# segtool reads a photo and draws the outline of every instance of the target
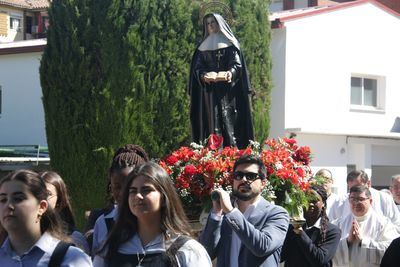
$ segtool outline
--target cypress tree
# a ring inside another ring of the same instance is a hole
[[[52,168],[60,174],[69,186],[75,208],[79,211],[78,222],[82,225],[83,217],[83,211],[98,205],[103,201],[102,196],[96,193],[105,191],[105,174],[110,155],[111,147],[107,151],[99,146],[100,140],[96,138],[98,114],[100,110],[96,102],[99,92],[103,85],[103,78],[98,57],[98,44],[96,34],[98,28],[91,19],[92,5],[91,1],[81,0],[53,0],[49,10],[50,26],[47,39],[47,45],[41,61],[40,72],[43,95],[43,104],[45,113],[46,131]]]

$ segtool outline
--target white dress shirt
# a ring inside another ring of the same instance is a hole
[[[6,239],[0,249],[0,266],[9,267],[47,267],[49,263],[52,254],[56,246],[60,240],[51,236],[49,233],[45,232],[35,244],[26,252],[20,256],[15,253],[11,246],[9,238]],[[92,267],[91,258],[80,249],[70,245],[65,255],[61,264],[61,267]]]

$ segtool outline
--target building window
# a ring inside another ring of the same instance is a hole
[[[271,13],[273,12],[282,11],[284,7],[283,0],[272,0],[270,1],[270,5],[269,9]]]
[[[384,79],[383,77],[366,76],[358,75],[353,75],[351,78],[351,102],[350,100],[351,105],[355,107],[359,107],[379,109],[383,109]]]
[[[21,18],[11,17],[10,18],[10,29],[18,31],[21,31]]]
[[[29,16],[26,16],[25,19],[25,23],[26,21],[25,26],[26,24],[25,30],[26,28],[26,33],[31,34],[32,34],[33,18]]]

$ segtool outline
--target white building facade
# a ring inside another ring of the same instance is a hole
[[[0,44],[0,145],[34,145],[47,146],[45,128],[44,113],[42,101],[42,92],[40,84],[39,66],[43,50],[46,44],[46,39],[38,39],[26,41],[16,42],[5,44]]]
[[[400,15],[373,0],[364,0],[327,7],[318,7],[273,13],[269,16],[273,26],[271,48],[273,60],[273,82],[270,137],[295,134],[300,144],[310,146],[314,156],[313,169],[327,168],[331,170],[339,193],[346,193],[346,176],[349,170],[358,169],[366,170],[372,177],[372,186],[387,186],[390,182],[390,176],[400,172],[400,33]]]

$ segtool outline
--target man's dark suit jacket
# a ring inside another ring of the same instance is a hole
[[[286,237],[281,256],[281,261],[285,261],[285,267],[332,267],[332,260],[336,252],[341,236],[341,230],[335,225],[329,223],[325,242],[319,244],[322,238],[319,227],[312,227],[305,230],[299,235],[293,232],[293,227],[290,226]]]
[[[395,239],[394,239],[386,251],[382,259],[380,267],[396,267],[400,266],[400,237]]]
[[[238,261],[238,267],[255,267],[259,266],[268,267],[274,267],[279,265],[280,255],[281,250],[286,234],[288,228],[289,218],[288,213],[281,207],[271,204],[262,197],[256,207],[248,219],[246,220],[243,214],[237,208],[229,213],[224,215],[221,221],[214,220],[209,216],[206,226],[199,239],[201,244],[204,246],[212,259],[217,258],[217,267],[231,267],[230,261]],[[238,258],[231,258],[231,243],[233,230],[241,241],[241,245]]]

